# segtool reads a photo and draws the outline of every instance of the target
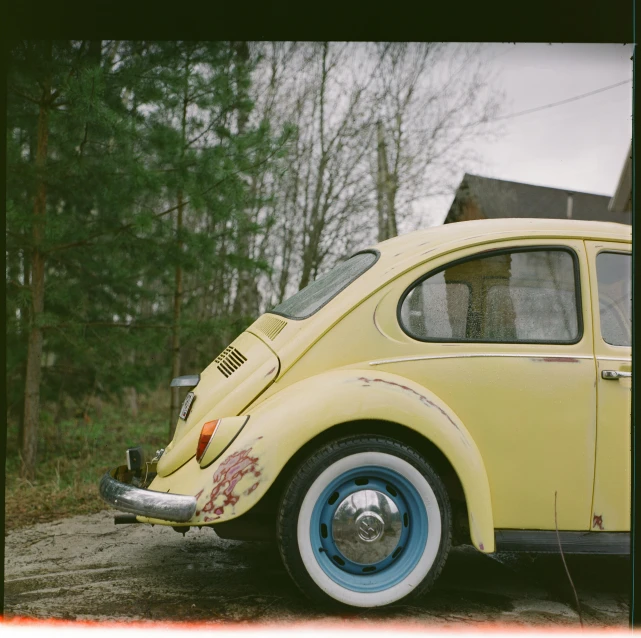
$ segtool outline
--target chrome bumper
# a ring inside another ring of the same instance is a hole
[[[172,522],[188,522],[194,516],[196,509],[196,498],[193,496],[165,493],[139,488],[114,478],[126,474],[127,466],[120,466],[109,471],[102,477],[99,488],[101,498],[110,505],[118,510],[141,516]]]

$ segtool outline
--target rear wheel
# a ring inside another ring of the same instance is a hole
[[[451,544],[451,511],[448,497],[441,480],[425,460],[412,449],[396,441],[378,436],[356,436],[339,440],[323,447],[306,460],[290,480],[281,500],[278,519],[278,540],[283,561],[293,579],[306,595],[318,601],[332,601],[358,607],[374,607],[390,604],[411,595],[419,595],[428,589],[441,571]]]

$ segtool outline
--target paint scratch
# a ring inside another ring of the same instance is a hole
[[[571,357],[544,357],[540,358],[532,358],[531,360],[535,362],[561,362],[578,363],[579,359]]]
[[[381,383],[392,386],[397,387],[418,397],[421,402],[426,406],[435,408],[448,419],[449,422],[462,434],[461,430],[446,411],[429,399],[412,388],[395,382],[379,378],[371,379],[364,377],[359,377],[358,381],[362,381],[365,386],[369,386],[373,383]],[[463,437],[468,446],[467,438]]]

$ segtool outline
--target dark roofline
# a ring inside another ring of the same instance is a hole
[[[623,167],[621,171],[615,192],[611,199],[608,209],[611,212],[632,212],[626,210],[628,202],[632,199],[632,147],[630,145]]]
[[[467,176],[471,177],[496,182],[500,182],[508,184],[524,185],[536,188],[541,188],[572,194],[579,194],[602,197],[609,199],[612,197],[611,195],[591,192],[580,191],[555,187],[552,187],[539,184],[534,184],[526,182],[520,182],[489,177],[469,173],[465,173],[461,181],[461,185]]]

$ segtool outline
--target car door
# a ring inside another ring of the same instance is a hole
[[[397,330],[382,326],[397,345],[398,357],[375,362],[380,368],[416,380],[442,398],[468,428],[481,452],[490,483],[495,529],[555,530],[555,492],[558,496],[558,529],[587,531],[590,527],[596,439],[596,394],[588,270],[583,240],[546,239],[497,242],[448,254],[403,276],[398,283]],[[379,315],[387,311],[382,303]]]
[[[590,241],[586,243],[592,290],[592,304],[594,320],[594,348],[597,371],[597,441],[594,491],[591,524],[592,531],[630,531],[631,485],[631,433],[630,429],[631,389],[631,244],[622,243]]]

